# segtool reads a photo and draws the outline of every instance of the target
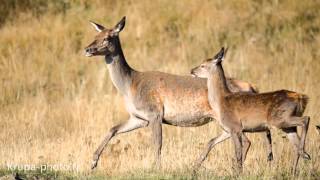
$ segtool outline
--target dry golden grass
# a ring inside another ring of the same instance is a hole
[[[198,1],[145,0],[137,1],[75,1],[68,2],[68,8],[64,12],[52,11],[36,16],[33,12],[27,11],[11,14],[9,19],[0,28],[0,166],[5,169],[7,164],[67,164],[73,163],[79,166],[81,173],[89,172],[92,154],[110,128],[128,117],[121,97],[112,85],[102,57],[86,58],[82,49],[91,42],[95,33],[87,20],[94,20],[111,28],[123,15],[127,16],[126,27],[120,36],[125,55],[130,65],[140,71],[154,70],[183,75],[188,74],[191,68],[199,64],[204,59],[212,56],[222,46],[228,46],[230,50],[224,65],[226,74],[256,84],[262,92],[275,90],[283,88],[305,93],[311,97],[305,114],[311,116],[311,124],[307,138],[306,149],[312,157],[311,161],[300,161],[300,178],[319,178],[320,166],[320,137],[314,125],[319,124],[320,89],[320,2],[315,0],[305,1],[293,0],[245,1],[247,0],[213,1],[206,0]],[[96,173],[115,176],[147,170],[151,169],[153,158],[150,143],[150,130],[146,128],[115,137],[103,153]],[[188,173],[188,169],[209,140],[221,132],[217,124],[214,122],[198,128],[181,128],[164,126],[164,139],[162,157],[163,170],[159,173],[182,172]],[[278,174],[290,172],[292,159],[292,146],[279,130],[272,130],[273,148],[275,159],[269,168],[267,161],[264,134],[249,134],[252,144],[244,168],[244,175],[270,178]],[[216,146],[204,164],[203,173],[213,171],[213,175],[224,176],[231,175],[234,153],[232,144],[230,140]],[[55,5],[49,3],[49,9]]]

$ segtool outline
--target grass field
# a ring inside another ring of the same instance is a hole
[[[256,85],[261,92],[283,89],[288,89],[307,94],[310,100],[305,114],[312,117],[306,144],[306,149],[312,157],[311,161],[300,161],[298,179],[320,179],[320,136],[314,125],[319,124],[320,90],[320,2],[316,0],[301,1],[297,0],[230,0],[226,1],[218,0],[183,0],[179,1],[165,0],[125,0],[121,1],[103,0],[46,1],[42,0],[10,1],[0,0],[0,167],[0,175],[9,174],[16,170],[8,169],[8,165],[32,165],[36,166],[61,164],[76,166],[76,170],[54,171],[47,170],[42,173],[35,171],[20,172],[25,177],[34,174],[47,178],[57,177],[102,179],[106,178],[185,179],[192,178],[190,167],[210,139],[222,132],[215,122],[196,128],[180,128],[164,125],[164,136],[161,171],[152,169],[153,159],[150,132],[148,128],[142,129],[115,137],[105,150],[96,171],[90,172],[92,154],[112,126],[128,118],[122,98],[113,86],[102,57],[86,58],[83,50],[93,39],[96,32],[87,21],[92,20],[111,28],[122,16],[127,15],[126,27],[120,34],[123,49],[129,64],[136,69],[142,71],[154,70],[183,75],[189,74],[190,70],[205,59],[213,56],[221,46],[229,46],[229,52],[224,64],[225,71],[230,76],[250,82]],[[272,129],[274,161],[268,165],[265,134],[250,134],[249,138],[252,142],[241,179],[292,179],[289,173],[293,159],[293,148],[280,130]],[[234,149],[230,140],[216,146],[200,170],[198,179],[223,178],[228,179],[233,178]]]

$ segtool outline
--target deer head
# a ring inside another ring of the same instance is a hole
[[[119,43],[119,34],[122,30],[124,28],[125,24],[126,17],[123,17],[112,29],[108,29],[101,25],[91,21],[90,22],[94,28],[95,28],[98,33],[95,37],[94,41],[85,48],[85,54],[87,57],[103,55],[107,56],[108,55],[115,53],[116,49],[117,43]]]
[[[210,71],[213,70],[214,70],[214,68],[222,62],[224,58],[226,53],[227,53],[227,49],[225,50],[223,46],[220,51],[211,59],[208,59],[206,60],[198,66],[192,69],[191,71],[191,75],[196,76],[194,77],[206,78],[210,75]]]

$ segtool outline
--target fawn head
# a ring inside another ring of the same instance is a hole
[[[211,59],[208,59],[206,60],[198,66],[192,69],[191,71],[191,75],[197,77],[204,78],[208,78],[210,74],[210,71],[214,70],[217,66],[218,65],[220,65],[224,58],[226,53],[227,53],[227,49],[225,50],[223,46],[220,51]]]
[[[116,46],[119,41],[119,34],[122,30],[124,28],[125,24],[126,17],[123,17],[112,29],[108,29],[101,25],[93,22],[91,20],[90,22],[94,28],[95,28],[98,33],[95,37],[94,41],[85,48],[85,55],[88,57],[102,55],[109,55],[115,52],[116,50]]]

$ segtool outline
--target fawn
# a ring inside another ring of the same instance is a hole
[[[297,154],[293,166],[293,172],[295,173],[299,158],[301,156],[306,159],[310,159],[310,156],[305,152],[304,147],[310,119],[308,116],[302,116],[308,102],[308,98],[306,95],[286,90],[282,90],[264,93],[231,92],[227,84],[222,64],[226,52],[223,47],[213,58],[204,62],[199,66],[191,70],[191,73],[197,77],[207,77],[208,94],[208,98],[210,106],[216,113],[215,119],[218,121],[224,132],[219,136],[211,140],[197,162],[197,167],[201,164],[214,145],[222,139],[231,137],[235,145],[236,158],[239,170],[242,170],[242,165],[246,155],[250,142],[244,133],[245,132],[269,131],[270,127],[275,127],[284,131],[291,142],[294,146]],[[302,126],[302,132],[301,139],[297,134],[297,126]]]

